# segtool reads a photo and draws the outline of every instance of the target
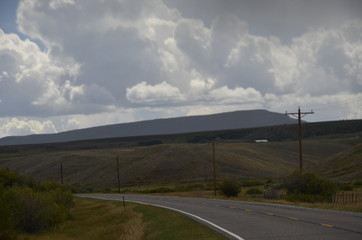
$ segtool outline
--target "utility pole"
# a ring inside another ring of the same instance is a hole
[[[117,173],[118,187],[118,191],[120,194],[120,180],[119,165],[119,159],[117,154]]]
[[[214,186],[214,194],[216,197],[216,165],[215,150],[215,141],[213,138],[212,142],[212,146],[213,160],[213,170]]]
[[[213,164],[213,173],[214,189],[214,194],[216,197],[217,193],[216,191],[217,187],[216,180],[217,182],[216,173],[216,148],[215,150],[217,142],[219,139],[219,137],[216,137],[218,138],[212,140],[212,148]]]
[[[61,183],[63,186],[63,169],[62,162],[60,162],[60,171]]]
[[[313,110],[312,110],[308,112],[301,112],[300,107],[298,107],[298,112],[294,113],[290,113],[286,112],[285,115],[291,115],[298,118],[298,133],[299,151],[299,163],[300,171],[302,174],[303,170],[303,164],[302,147],[302,133],[301,122],[301,118],[308,114],[314,114]]]

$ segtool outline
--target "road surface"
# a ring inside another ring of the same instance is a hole
[[[124,194],[81,194],[77,196],[114,200],[120,200],[124,197],[126,201],[152,205],[166,208],[180,212],[188,216],[201,223],[209,226],[229,239],[250,240],[282,240],[286,239],[291,240],[339,240],[343,239],[354,240],[362,240],[362,214],[327,210],[314,209],[274,204],[257,203],[225,200],[178,197]]]

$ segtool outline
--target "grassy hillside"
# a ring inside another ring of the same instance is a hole
[[[326,159],[319,164],[315,168],[316,170],[321,172],[326,176],[344,181],[347,181],[353,179],[357,179],[362,180],[362,144],[358,144],[352,148],[337,154],[333,156]]]
[[[0,147],[0,168],[17,169],[21,172],[39,179],[60,181],[60,167],[62,163],[64,181],[84,189],[90,188],[95,189],[115,188],[117,183],[116,157],[119,156],[121,185],[125,187],[130,186],[140,186],[150,184],[162,184],[186,182],[210,183],[212,176],[212,145],[208,144],[209,140],[219,136],[220,140],[216,147],[216,160],[217,176],[220,180],[226,177],[267,179],[280,177],[299,167],[298,144],[296,140],[296,125],[290,125],[270,127],[173,135],[134,137],[107,139],[62,143]],[[362,180],[361,171],[362,160],[361,156],[362,132],[362,121],[343,121],[339,122],[315,123],[304,124],[303,156],[305,168],[317,171],[327,176],[345,181]],[[254,139],[268,139],[269,143],[253,143]]]
[[[60,164],[62,162],[64,182],[77,185],[82,188],[114,188],[117,184],[116,156],[119,156],[120,170],[120,177],[122,186],[133,186],[149,184],[160,184],[190,181],[209,182],[212,178],[212,145],[202,144],[174,143],[176,144],[165,144],[143,147],[110,148],[106,149],[39,152],[0,154],[0,166],[15,169],[40,179],[46,179],[60,182]],[[240,142],[226,143],[221,142],[216,145],[216,161],[217,175],[220,180],[225,177],[248,178],[272,178],[281,176],[290,172],[299,166],[298,150],[296,141],[288,141],[284,142],[256,143],[244,143]],[[332,159],[342,152],[349,156],[347,153],[353,151],[353,146],[343,141],[331,140],[305,140],[304,145],[304,164],[307,168],[311,168],[327,159]],[[318,169],[329,169],[328,163]]]

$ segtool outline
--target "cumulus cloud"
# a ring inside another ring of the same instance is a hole
[[[74,5],[74,0],[53,0],[50,2],[49,3],[50,8],[55,9],[66,6],[67,5]]]
[[[38,121],[26,119],[10,118],[12,119],[4,120],[0,121],[1,122],[2,122],[0,129],[0,131],[1,135],[5,136],[16,135],[26,135],[35,134],[48,133],[52,133],[56,132],[55,126],[54,126],[53,122],[49,120],[43,121]]]
[[[210,94],[210,98],[214,101],[223,104],[228,104],[226,103],[234,104],[238,104],[242,103],[244,104],[255,103],[253,104],[259,103],[261,107],[264,104],[262,104],[264,100],[261,94],[256,90],[252,88],[239,88],[231,89],[224,86],[224,87],[212,90]]]
[[[165,82],[158,84],[152,86],[147,84],[146,82],[142,82],[130,88],[127,88],[127,92],[126,96],[129,101],[135,103],[139,103],[146,104],[144,103],[155,104],[163,104],[178,103],[184,99],[179,90],[179,89]]]
[[[216,0],[198,1],[150,0],[135,1],[57,0],[48,1],[25,0],[20,2],[17,13],[18,30],[30,38],[23,40],[16,35],[5,33],[0,29],[0,102],[2,117],[22,117],[29,120],[39,117],[51,118],[58,129],[88,126],[80,116],[84,114],[94,117],[103,115],[110,119],[105,124],[120,120],[116,115],[121,113],[127,120],[146,118],[176,114],[172,107],[184,115],[229,110],[260,108],[283,112],[291,107],[335,103],[344,98],[359,98],[362,91],[362,19],[355,14],[353,9],[336,3],[324,8],[319,0],[312,7],[291,1],[283,5],[285,11],[295,14],[296,20],[285,21],[278,13],[281,5],[273,1],[265,3],[268,7],[260,8],[260,3],[249,3],[230,0],[222,1]],[[31,39],[36,39],[44,44],[47,50],[41,50]],[[340,11],[341,15],[332,19],[329,12]],[[64,124],[61,119],[73,119],[75,124]],[[357,8],[361,5],[352,0],[346,0]],[[306,17],[298,11],[308,13]]]

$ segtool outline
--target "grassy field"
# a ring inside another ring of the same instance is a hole
[[[328,158],[320,162],[316,167],[316,169],[319,169],[321,173],[328,177],[338,179],[362,179],[362,144],[359,144],[346,151],[341,152],[333,157]]]
[[[115,239],[132,240],[149,240],[178,239],[182,240],[195,239],[207,239],[214,240],[225,239],[205,226],[198,223],[182,215],[160,208],[135,204],[128,204],[125,209],[120,202],[78,198],[75,203],[73,211],[73,219],[53,231],[33,235],[28,234],[20,236],[21,240],[95,240],[111,240]]]
[[[117,186],[117,180],[116,157],[119,156],[120,172],[120,179],[122,187],[133,187],[146,185],[185,182],[202,182],[206,184],[212,179],[212,146],[207,144],[175,143],[143,147],[124,147],[105,149],[71,150],[61,151],[28,152],[0,154],[0,167],[6,167],[12,169],[17,169],[22,173],[29,175],[41,180],[60,181],[60,164],[62,164],[64,182],[75,186],[86,191],[112,189]],[[291,172],[299,166],[297,142],[293,141],[284,142],[272,142],[263,144],[236,142],[221,142],[216,147],[216,160],[217,176],[220,180],[226,177],[237,178],[277,178]],[[358,164],[358,169],[351,167],[345,180],[352,180],[357,177],[362,178],[357,171],[361,167],[360,159],[354,155],[359,154],[358,148],[354,151],[355,146],[343,140],[313,139],[304,140],[304,166],[308,169],[329,173],[341,169],[341,164],[329,164],[329,161],[343,161],[352,161],[351,166]],[[338,175],[332,175],[339,177],[345,173],[345,171]]]
[[[193,183],[208,185],[213,178],[212,169],[212,146],[207,142],[216,137],[220,137],[221,141],[216,146],[216,161],[217,177],[220,181],[226,177],[242,179],[277,179],[290,173],[299,166],[298,144],[296,140],[296,125],[285,125],[251,129],[245,129],[173,135],[136,137],[94,140],[65,143],[13,146],[0,146],[0,168],[8,168],[33,177],[40,180],[48,180],[60,182],[60,172],[62,164],[64,182],[69,184],[79,191],[113,191],[117,186],[117,179],[116,158],[119,157],[120,180],[122,188],[137,188],[155,185],[189,185]],[[361,153],[362,143],[361,120],[320,123],[303,123],[303,157],[306,170],[314,171],[338,181],[349,182],[362,180],[362,162]],[[254,143],[252,139],[268,139],[269,143]],[[144,146],[144,143],[158,142],[163,144]]]

